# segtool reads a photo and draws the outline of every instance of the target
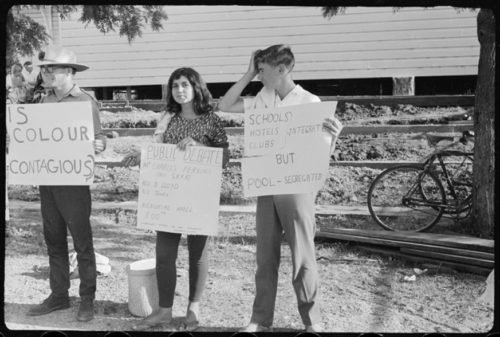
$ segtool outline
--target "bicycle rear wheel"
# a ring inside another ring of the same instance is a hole
[[[437,206],[446,204],[444,188],[438,179],[431,172],[424,172],[421,166],[415,165],[402,165],[387,169],[377,176],[370,186],[367,200],[370,213],[376,222],[385,229],[395,231],[424,231],[435,225],[441,217],[444,211],[444,207]]]

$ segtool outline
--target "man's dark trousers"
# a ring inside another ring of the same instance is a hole
[[[69,256],[67,236],[67,228],[72,236],[75,250],[77,254],[78,269],[80,278],[80,284],[79,293],[80,297],[95,298],[96,284],[96,265],[90,221],[91,205],[91,199],[89,186],[40,186],[41,209],[43,221],[44,236],[48,251],[50,270],[50,286],[52,293],[56,296],[67,297],[70,286],[69,265]]]

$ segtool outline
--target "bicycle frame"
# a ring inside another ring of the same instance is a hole
[[[465,165],[467,161],[473,162],[473,153],[458,151],[450,151],[440,150],[431,155],[424,163],[424,172],[434,172],[434,165],[438,165],[443,173],[442,183],[447,187],[453,201],[454,202],[448,202],[451,198],[447,198],[447,203],[444,205],[435,205],[437,207],[443,207],[446,213],[454,213],[458,216],[462,212],[470,208],[472,201],[472,196],[470,193],[464,200],[459,200],[459,198],[456,187],[465,186],[472,189],[472,183],[460,181],[451,176],[444,159],[446,157],[456,156],[462,158],[456,171],[457,173]],[[437,164],[433,163],[437,162]],[[434,203],[430,204],[434,205]]]
[[[402,201],[403,205],[410,207],[411,206],[427,206],[443,208],[449,206],[445,203],[443,203],[422,198],[414,198],[413,195],[418,194],[417,190],[420,186],[420,185],[423,180],[423,178],[427,172],[424,166],[424,169],[419,175],[417,180],[404,196]]]
[[[451,156],[458,156],[463,158],[460,164],[459,168],[464,165],[467,160],[473,160],[473,153],[470,153],[458,151],[436,151],[423,163],[422,171],[417,180],[410,188],[403,198],[402,203],[407,206],[429,206],[437,208],[443,208],[446,213],[453,213],[457,214],[469,209],[473,197],[470,195],[462,201],[459,200],[456,187],[461,186],[466,186],[472,188],[472,184],[455,180],[451,175],[443,158]],[[428,172],[434,172],[434,162],[437,162],[443,173],[444,179],[441,179],[443,183],[447,186],[452,198],[454,202],[450,204],[448,197],[445,201],[445,203],[426,199],[425,197],[419,197],[418,189],[423,180],[423,179]]]

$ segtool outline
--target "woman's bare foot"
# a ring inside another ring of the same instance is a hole
[[[199,302],[190,302],[187,309],[186,316],[183,326],[184,331],[185,330],[195,330],[198,326],[199,320],[198,322],[199,314]]]
[[[172,320],[172,308],[160,308],[156,311],[150,315],[145,318],[137,324],[133,326],[133,330],[145,330],[162,325],[168,325]]]

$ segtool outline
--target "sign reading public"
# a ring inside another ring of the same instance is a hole
[[[176,145],[151,143],[144,146],[141,151],[141,163],[139,183],[138,213],[137,218],[139,228],[185,234],[204,235],[217,235],[218,227],[218,217],[221,183],[223,151],[219,148],[199,146],[187,147],[185,151],[178,149]]]
[[[338,102],[331,101],[268,109],[254,109],[245,111],[245,124],[244,133],[245,155],[242,161],[242,167],[243,189],[245,197],[249,197],[265,195],[288,194],[314,192],[319,190],[327,177],[330,157],[331,135],[323,130],[323,123],[326,118],[333,116]]]
[[[92,185],[94,177],[94,150],[93,145],[94,135],[91,102],[71,102],[66,103],[29,104],[21,105],[12,104],[6,106],[6,118],[7,130],[10,140],[9,151],[6,158],[9,184],[28,185]]]

